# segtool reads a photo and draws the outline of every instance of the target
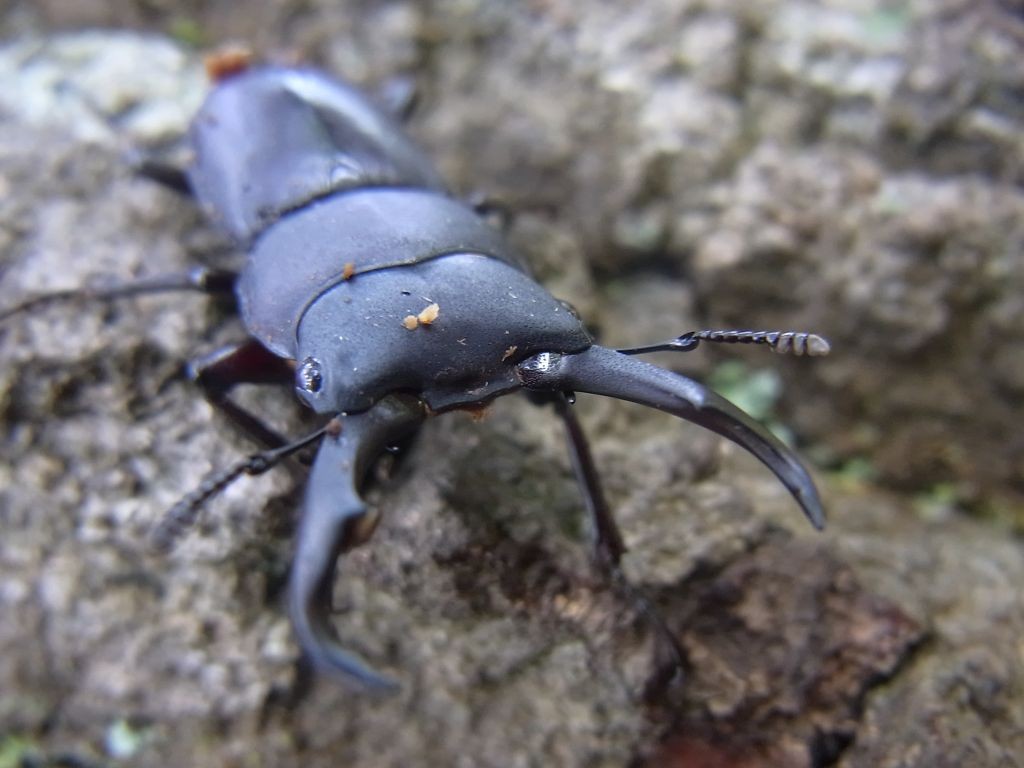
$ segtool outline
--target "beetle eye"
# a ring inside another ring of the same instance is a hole
[[[310,393],[315,393],[319,392],[323,384],[323,377],[321,363],[315,358],[311,357],[307,357],[303,362],[297,371],[297,384],[300,389]]]

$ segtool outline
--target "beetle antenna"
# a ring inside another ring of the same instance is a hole
[[[182,273],[148,276],[108,286],[82,287],[55,291],[34,296],[6,309],[0,311],[0,323],[15,316],[47,308],[56,304],[91,301],[107,302],[134,296],[179,291],[191,291],[208,294],[229,293],[233,291],[237,276],[235,272],[204,267],[197,267]]]
[[[553,391],[582,391],[630,401],[667,412],[718,433],[749,451],[772,471],[790,492],[812,524],[819,529],[824,526],[825,520],[820,498],[808,471],[791,450],[762,425],[734,405],[697,382],[681,375],[632,358],[612,350],[595,345],[577,354],[541,353],[522,361],[517,367],[518,375],[525,388]]]
[[[322,438],[335,422],[333,420],[316,431],[284,446],[251,455],[222,470],[208,474],[195,489],[187,494],[168,510],[152,530],[150,537],[153,548],[160,552],[168,552],[177,540],[194,524],[204,504],[224,490],[242,475],[256,476],[267,472],[286,458]]]
[[[669,341],[659,344],[616,350],[621,354],[636,355],[662,351],[690,351],[697,348],[701,341],[731,344],[755,344],[768,346],[772,351],[782,354],[788,353],[798,356],[826,356],[830,351],[830,343],[823,337],[814,333],[789,331],[704,330],[688,332]]]

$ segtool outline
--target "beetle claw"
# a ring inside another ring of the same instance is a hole
[[[823,508],[816,488],[808,472],[793,452],[764,427],[730,402],[695,381],[609,349],[595,345],[578,354],[541,353],[523,361],[516,369],[521,380],[528,389],[584,391],[630,401],[656,408],[705,427],[735,442],[753,454],[773,472],[791,493],[815,528],[822,529],[825,523]]]

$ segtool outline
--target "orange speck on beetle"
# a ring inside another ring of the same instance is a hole
[[[436,303],[432,303],[425,308],[417,315],[418,322],[424,325],[431,325],[436,320],[439,315],[439,305]]]
[[[409,315],[404,318],[402,325],[407,329],[411,331],[416,329],[419,325],[419,321],[417,317],[413,315]]]
[[[205,70],[208,77],[213,83],[222,82],[249,69],[253,61],[254,57],[252,50],[242,45],[234,44],[226,47],[207,56],[204,61]]]
[[[346,262],[344,265],[342,275],[342,280],[346,281],[351,279],[355,273],[355,266],[354,262]]]

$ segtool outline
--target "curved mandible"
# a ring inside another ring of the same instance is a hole
[[[745,448],[770,469],[790,492],[812,524],[819,529],[824,528],[825,518],[819,495],[810,474],[794,453],[762,425],[731,403],[700,384],[686,377],[600,346],[595,345],[578,354],[543,353],[522,361],[517,368],[520,379],[527,388],[532,389],[588,392],[634,402],[664,411],[712,430]]]
[[[373,670],[360,659],[342,648],[330,623],[331,596],[338,557],[347,548],[357,543],[360,521],[366,521],[367,510],[359,494],[359,488],[371,463],[386,446],[407,436],[421,423],[425,416],[422,406],[414,398],[391,396],[381,401],[365,412],[339,419],[340,430],[330,430],[321,443],[308,481],[289,586],[289,612],[300,646],[317,669],[371,690],[394,692],[398,684]]]

